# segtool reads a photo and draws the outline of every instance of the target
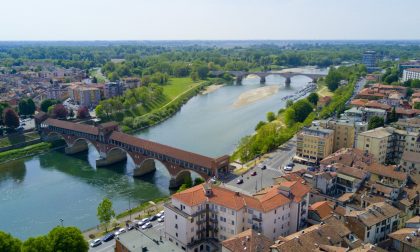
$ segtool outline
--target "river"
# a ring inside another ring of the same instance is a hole
[[[66,226],[76,226],[83,230],[97,225],[96,210],[98,204],[105,197],[111,198],[116,212],[121,212],[136,204],[170,194],[168,187],[168,173],[161,163],[157,163],[157,172],[140,179],[135,179],[125,174],[133,167],[132,160],[105,168],[95,169],[95,160],[99,155],[94,148],[90,147],[88,152],[69,157],[59,150],[10,162],[0,165],[0,229],[22,239],[47,233],[50,229],[60,224],[60,218]],[[225,86],[211,93],[194,97],[182,107],[180,111],[165,122],[136,134],[137,136],[213,157],[231,153],[242,136],[252,133],[257,122],[265,119],[266,113],[270,111],[276,112],[285,105],[281,98],[295,92],[307,84],[311,79],[303,76],[293,77],[291,87],[287,89],[284,84],[284,78],[276,76],[268,76],[265,84],[279,86],[277,93],[256,102],[240,107],[232,106],[238,97],[245,92],[260,87],[259,78],[246,78],[241,86]]]

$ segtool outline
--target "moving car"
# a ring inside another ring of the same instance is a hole
[[[264,165],[261,167],[261,170],[265,170],[267,167],[268,166]]]
[[[115,235],[114,233],[110,233],[106,235],[105,235],[102,240],[103,242],[107,242],[112,240],[113,238],[114,240]]]
[[[242,184],[243,183],[243,179],[238,179],[236,183],[237,184]]]
[[[256,176],[257,174],[256,170],[255,172],[254,170],[251,174],[251,176]]]
[[[144,230],[152,227],[153,225],[149,222],[145,224],[141,227],[143,230]]]
[[[92,247],[96,247],[102,244],[102,241],[100,239],[96,239],[90,243],[91,248]]]

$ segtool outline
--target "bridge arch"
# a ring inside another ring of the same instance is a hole
[[[135,160],[136,156],[135,157],[136,154],[131,153],[123,148],[116,146],[114,146],[108,150],[104,153],[100,153],[100,158],[96,160],[96,166],[99,167],[106,166],[121,162],[127,160],[127,162],[132,161],[134,165],[136,164]]]

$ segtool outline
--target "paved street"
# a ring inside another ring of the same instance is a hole
[[[232,189],[245,193],[252,194],[266,187],[270,186],[274,184],[274,178],[278,177],[284,174],[283,167],[291,161],[296,152],[296,138],[294,137],[274,151],[275,152],[269,153],[270,157],[265,160],[255,167],[252,168],[242,176],[232,176],[226,180],[224,185]],[[242,178],[244,182],[241,184],[237,184],[237,179]],[[267,168],[263,171],[260,167],[264,166],[265,164]],[[250,175],[255,171],[257,173],[254,177]]]
[[[156,221],[154,221],[153,223],[152,221],[153,226],[152,228],[144,230],[138,229],[140,230],[134,229],[127,232],[142,232],[144,235],[149,236],[158,236],[162,235],[163,238],[164,234],[164,222],[160,223]],[[89,251],[92,252],[114,252],[115,240],[116,239],[110,240],[112,241],[102,243],[100,246],[94,248],[90,248]]]

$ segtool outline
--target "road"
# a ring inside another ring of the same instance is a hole
[[[274,184],[274,178],[282,176],[284,173],[282,168],[291,161],[296,152],[296,138],[294,137],[274,151],[270,153],[270,157],[265,160],[258,165],[250,169],[250,170],[240,177],[236,176],[231,176],[224,181],[224,185],[233,190],[239,191],[248,194],[252,194],[262,189],[270,186]],[[237,179],[242,178],[244,182],[241,184],[237,184]],[[267,168],[264,170],[260,169],[264,164]],[[254,172],[258,173],[254,176],[250,176]]]
[[[152,221],[153,226],[152,228],[144,230],[140,230],[134,229],[127,232],[141,232],[147,235],[153,233],[154,233],[154,236],[160,236],[160,235],[164,236],[164,222],[160,223],[156,221],[154,221],[153,223]],[[89,251],[92,252],[114,252],[115,243],[115,239],[111,240],[112,241],[102,243],[102,244],[94,248],[90,248]]]
[[[355,97],[364,87],[366,84],[366,80],[365,78],[361,78],[360,80],[356,82],[355,87],[353,93],[351,97],[346,103],[346,105],[350,104],[350,103]]]

